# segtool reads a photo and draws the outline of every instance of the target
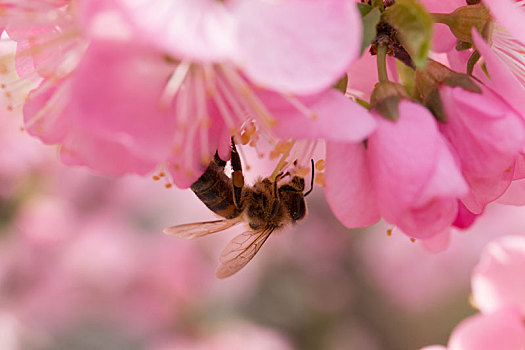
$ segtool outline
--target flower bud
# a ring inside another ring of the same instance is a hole
[[[481,93],[480,87],[468,75],[455,72],[443,65],[434,61],[430,61],[427,65],[425,69],[418,69],[416,72],[416,86],[417,90],[420,94],[423,104],[432,112],[436,119],[442,122],[446,122],[446,118],[445,113],[439,92],[439,88],[444,85],[455,87],[460,87],[465,90],[476,93]]]
[[[402,85],[388,81],[378,84],[373,91],[371,97],[371,108],[388,120],[394,121],[399,118],[398,110],[398,106],[402,99],[410,99],[405,89]]]

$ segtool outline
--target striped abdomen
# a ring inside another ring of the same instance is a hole
[[[242,210],[237,208],[234,203],[233,196],[233,186],[229,177],[224,172],[224,167],[226,163],[223,161],[216,155],[214,159],[203,174],[196,182],[192,184],[191,189],[206,206],[216,214],[229,219],[239,216],[242,212]]]

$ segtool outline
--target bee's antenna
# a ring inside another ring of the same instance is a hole
[[[315,169],[314,165],[314,161],[315,160],[311,159],[311,167],[312,171],[311,180],[311,186],[310,190],[309,190],[304,194],[304,198],[305,197],[311,193],[313,189],[314,179],[314,169]]]

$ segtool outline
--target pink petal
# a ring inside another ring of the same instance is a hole
[[[287,93],[307,94],[319,92],[334,83],[342,76],[349,64],[359,56],[361,41],[361,20],[355,2],[351,0],[295,0],[279,1],[251,0],[237,2],[233,9],[235,15],[238,19],[239,56],[237,60],[239,66],[255,84]]]
[[[455,226],[461,229],[465,229],[470,227],[479,216],[479,214],[475,214],[469,210],[468,209],[461,201],[459,201],[458,206],[458,213],[456,219],[453,224]]]
[[[449,150],[437,129],[437,123],[428,110],[421,106],[404,100],[399,107],[400,117],[395,123],[378,116],[378,127],[368,140],[370,167],[381,213],[386,220],[397,225],[404,232],[418,238],[427,238],[445,228],[453,222],[457,214],[457,197],[466,193],[467,187]]]
[[[441,252],[448,248],[450,241],[450,229],[446,229],[429,238],[422,241],[422,243],[426,250],[430,252],[435,253]]]
[[[366,160],[366,151],[362,143],[342,143],[328,142],[326,151],[325,192],[327,201],[337,218],[347,227],[363,227],[377,222],[380,218],[376,203],[374,190],[371,182]]]
[[[68,100],[70,95],[70,83],[67,79],[53,83],[45,80],[36,88],[29,93],[28,98],[23,108],[25,127],[30,134],[39,138],[46,144],[54,144],[62,142],[66,135],[72,127],[71,119],[66,109]]]
[[[500,175],[489,177],[478,177],[467,174],[464,175],[469,185],[470,189],[469,193],[461,199],[466,208],[474,214],[481,214],[487,204],[497,199],[507,190],[511,183],[512,179],[512,171],[507,172],[503,171]]]
[[[68,138],[60,148],[60,159],[64,164],[72,166],[86,166],[92,170],[99,173],[112,176],[121,176],[127,173],[135,173],[141,175],[145,175],[153,171],[156,167],[157,163],[147,158],[142,158],[138,155],[133,153],[126,147],[119,143],[90,134],[86,134],[80,131],[68,134]]]
[[[311,139],[324,138],[331,141],[359,142],[365,139],[375,129],[376,123],[374,119],[366,109],[349,99],[339,92],[332,88],[320,94],[308,97],[300,98],[299,101],[314,113],[315,117],[302,114],[280,95],[266,93],[262,99],[276,117],[278,123],[273,129],[276,135],[282,138]]]
[[[513,205],[520,206],[525,205],[525,179],[516,180],[512,181],[510,185],[502,196],[497,199],[498,203],[509,205]]]
[[[369,101],[372,92],[378,80],[376,57],[369,54],[366,51],[360,58],[350,65],[347,71],[348,77],[348,82],[347,91],[353,95],[364,100]]]
[[[525,44],[525,12],[515,0],[484,0],[483,3],[488,7],[492,14],[496,19],[499,25],[503,26],[505,28],[517,39]]]
[[[214,0],[116,0],[136,34],[143,42],[157,47],[160,51],[164,51],[173,57],[199,61],[210,62],[227,59],[231,57],[235,46],[234,19],[223,4]]]
[[[448,52],[454,49],[456,41],[455,37],[447,26],[440,23],[435,23],[434,28],[432,50],[439,52]],[[435,13],[451,13],[457,8],[465,5],[464,1],[460,0],[423,0],[422,2],[428,12]]]
[[[514,309],[503,309],[494,313],[488,315],[478,314],[470,317],[461,322],[455,329],[450,337],[448,350],[522,350],[525,343],[525,327],[523,323],[522,316]]]
[[[207,133],[198,137],[192,137],[191,133],[187,132],[180,136],[182,139],[181,144],[184,145],[183,149],[173,153],[169,160],[169,172],[176,186],[180,188],[188,188],[202,175],[208,166],[216,151],[218,151],[221,159],[228,160],[230,156],[231,144],[231,134],[229,128],[227,128],[218,115],[220,113],[210,103],[207,108],[211,122],[209,129],[199,129],[200,133]],[[202,150],[201,137],[207,138],[207,149]],[[196,112],[190,111],[190,114],[196,114]]]
[[[476,48],[480,53],[485,61],[486,67],[490,77],[489,83],[491,88],[510,104],[523,116],[525,116],[525,89],[517,78],[508,67],[493,51],[489,46],[477,32],[475,29],[472,33]]]
[[[161,55],[156,55],[138,45],[109,41],[107,42],[93,42],[87,50],[84,58],[78,66],[73,79],[70,106],[70,118],[74,118],[76,126],[101,138],[120,144],[141,158],[160,161],[169,156],[175,130],[175,114],[173,109],[161,107],[160,100],[167,81],[173,70]]]
[[[525,237],[521,236],[505,236],[497,241],[490,243],[485,249],[481,258],[480,262],[476,267],[472,276],[472,292],[477,306],[482,312],[487,313],[493,312],[505,306],[515,306],[521,310],[522,315],[525,315]]]
[[[499,175],[514,164],[518,152],[522,150],[525,139],[525,124],[523,119],[507,104],[502,99],[487,88],[482,87],[484,93],[478,94],[469,92],[459,88],[441,87],[440,92],[447,115],[447,123],[441,125],[441,130],[451,142],[461,161],[463,171],[475,176],[486,177]]]

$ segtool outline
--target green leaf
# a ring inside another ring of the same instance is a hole
[[[432,35],[432,26],[433,22],[430,15],[421,4],[418,0],[396,0],[395,4],[385,10],[382,18],[398,30],[398,39],[410,55],[416,67],[420,68],[425,66],[430,46]]]
[[[361,54],[363,54],[364,50],[370,45],[375,38],[377,34],[376,26],[380,22],[381,12],[377,7],[373,7],[365,16],[362,17],[363,25],[363,36],[361,50]]]

